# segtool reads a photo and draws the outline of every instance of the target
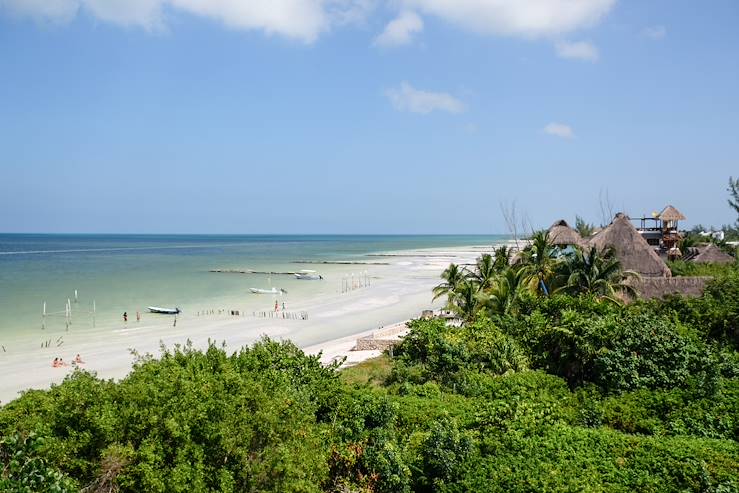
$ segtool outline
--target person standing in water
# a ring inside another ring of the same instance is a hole
[[[127,312],[124,312],[123,315],[123,319],[124,323],[127,323]]]
[[[140,314],[137,310],[136,312],[136,321],[139,322],[140,320]]]

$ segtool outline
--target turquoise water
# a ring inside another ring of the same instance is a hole
[[[21,334],[39,330],[43,322],[48,329],[58,329],[66,324],[64,312],[68,298],[72,303],[72,323],[76,329],[93,328],[92,309],[94,299],[96,311],[94,321],[97,329],[119,322],[125,310],[134,319],[136,311],[145,312],[148,305],[178,306],[186,313],[232,306],[251,310],[268,309],[275,299],[248,294],[250,287],[266,288],[274,286],[286,289],[289,293],[279,300],[289,304],[295,300],[336,292],[342,276],[362,270],[366,266],[296,264],[299,260],[379,262],[388,261],[383,257],[373,257],[368,254],[392,251],[470,245],[489,245],[501,241],[506,236],[281,236],[161,235],[52,235],[0,234],[0,343]],[[210,269],[247,269],[271,271],[319,270],[327,279],[321,282],[299,281],[290,276],[247,275],[211,273]],[[49,316],[42,318],[42,306],[45,301]],[[75,289],[79,295],[75,303]]]

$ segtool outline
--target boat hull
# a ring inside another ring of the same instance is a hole
[[[174,315],[181,313],[179,308],[171,308],[155,307],[151,306],[147,309],[152,313]]]
[[[250,291],[254,294],[280,294],[280,291],[279,291],[275,289],[274,288],[270,290],[268,289],[250,288]]]
[[[295,274],[296,279],[303,280],[319,280],[323,278],[319,275],[315,274]]]

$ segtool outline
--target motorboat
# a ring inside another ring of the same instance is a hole
[[[174,308],[159,307],[153,306],[149,306],[148,309],[151,313],[165,314],[174,315],[179,314],[181,311],[178,307]]]
[[[278,295],[287,294],[287,291],[283,289],[279,288],[272,287],[271,289],[251,288],[250,289],[251,292],[255,294],[274,294]]]
[[[301,270],[295,273],[294,274],[297,279],[302,280],[322,280],[323,278],[317,271],[313,270],[309,270],[305,269],[306,270]]]

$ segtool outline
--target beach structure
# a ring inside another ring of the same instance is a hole
[[[554,222],[549,229],[549,239],[552,244],[553,245],[561,247],[574,246],[578,246],[585,247],[587,244],[576,230],[570,227],[564,219]]]
[[[609,226],[591,238],[589,244],[602,251],[610,247],[614,249],[623,269],[634,271],[644,277],[671,277],[671,271],[665,263],[632,224],[630,218],[619,212]]]
[[[662,248],[668,250],[675,247],[682,237],[679,231],[679,221],[683,221],[687,219],[681,212],[671,205],[667,205],[659,215],[662,227]]]
[[[678,209],[671,205],[667,205],[661,212],[655,212],[650,216],[646,216],[639,218],[640,224],[638,232],[652,247],[664,252],[668,251],[676,246],[682,237],[679,231],[679,222],[687,219]]]
[[[693,262],[698,263],[709,263],[726,264],[735,262],[736,259],[722,250],[714,244],[710,244],[700,248],[698,254],[690,260]]]

